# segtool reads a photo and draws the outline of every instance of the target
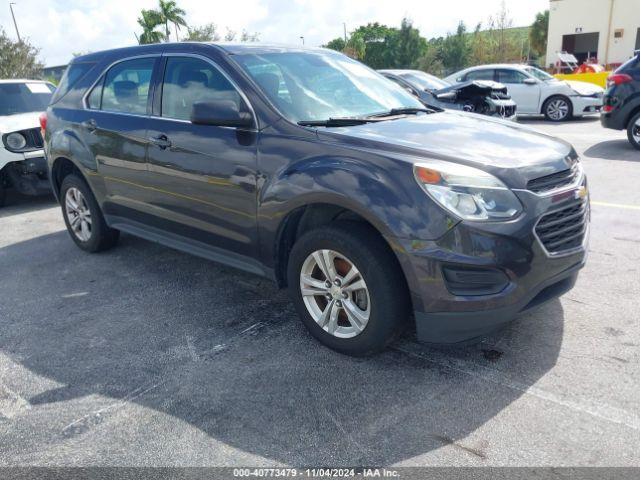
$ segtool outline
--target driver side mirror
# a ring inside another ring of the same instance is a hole
[[[253,119],[250,113],[240,111],[236,102],[228,100],[215,100],[211,101],[195,102],[192,107],[190,119],[193,124],[245,128],[253,127]]]
[[[538,81],[536,79],[532,78],[527,78],[525,79],[524,79],[523,83],[527,85],[537,85],[538,83]]]

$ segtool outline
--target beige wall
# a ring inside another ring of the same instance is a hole
[[[561,51],[563,36],[570,34],[599,32],[598,59],[601,64],[622,63],[633,55],[638,29],[640,25],[640,0],[550,0],[550,14],[547,56],[547,66],[556,60],[556,52]],[[615,29],[624,29],[623,39],[614,39]],[[609,32],[609,25],[610,11],[612,20]],[[582,29],[578,33],[575,29]]]

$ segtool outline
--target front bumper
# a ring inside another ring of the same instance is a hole
[[[407,279],[412,298],[418,339],[424,342],[443,344],[466,342],[491,332],[538,306],[561,295],[573,287],[579,270],[585,265],[588,239],[588,198],[584,199],[586,211],[584,237],[580,245],[559,253],[548,253],[535,231],[541,217],[569,205],[576,200],[575,188],[549,196],[541,196],[528,191],[515,191],[524,206],[524,212],[516,219],[510,222],[482,223],[460,222],[437,241],[399,241],[396,250]],[[463,289],[458,283],[454,290],[448,273],[451,269],[464,272],[490,272],[492,276],[502,275],[505,280],[495,290],[473,294],[472,288]]]
[[[19,153],[15,153],[4,150],[3,155],[4,164],[2,170],[10,182],[11,186],[22,194],[29,195],[42,195],[50,192],[51,188],[48,179],[48,170],[46,161],[43,150],[37,150],[29,152]]]
[[[579,116],[593,114],[598,114],[601,112],[603,105],[603,100],[602,96],[573,96],[571,98],[573,106],[573,116]]]

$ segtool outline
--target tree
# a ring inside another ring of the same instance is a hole
[[[240,39],[241,42],[259,42],[260,40],[260,33],[256,32],[252,33],[250,33],[243,29]]]
[[[544,12],[537,13],[535,20],[531,26],[529,33],[530,44],[533,51],[539,56],[546,55],[549,19],[549,10],[545,10]]]
[[[221,37],[217,30],[217,26],[213,23],[211,23],[198,27],[187,27],[188,31],[187,36],[182,39],[182,41],[214,42],[219,41]]]
[[[8,37],[3,29],[0,26],[0,78],[5,78],[9,79],[16,78],[37,78],[41,75],[44,66],[37,58],[39,50],[33,46],[26,40],[15,42]]]
[[[455,35],[448,34],[442,45],[442,63],[447,71],[457,71],[466,67],[469,62],[469,55],[470,51],[469,38],[467,33],[465,24],[461,21],[458,25]]]
[[[386,50],[386,64],[398,68],[416,68],[420,59],[426,51],[426,40],[420,36],[419,29],[413,28],[411,19],[405,18],[402,21],[400,30],[390,38],[388,43],[389,47]]]
[[[499,11],[496,15],[489,18],[489,46],[490,52],[488,61],[493,62],[508,62],[516,60],[520,62],[522,54],[522,39],[516,38],[509,31],[513,26],[513,20],[509,17],[509,13],[503,0]]]
[[[346,44],[343,38],[339,37],[332,40],[322,47],[326,48],[341,52],[345,50]]]
[[[387,57],[386,52],[393,37],[398,33],[398,29],[389,27],[376,22],[361,26],[352,33],[352,37],[359,37],[364,45],[364,50],[360,59],[366,64],[372,68],[376,69],[385,68],[387,61]]]
[[[176,40],[178,40],[178,31],[181,26],[187,26],[185,19],[183,17],[186,13],[183,9],[179,8],[174,0],[159,0],[159,9],[156,11],[159,16],[160,23],[165,25],[166,42],[170,40],[170,32],[169,25],[171,22],[174,26],[176,31]]]
[[[162,42],[163,37],[163,33],[155,29],[162,23],[158,12],[154,10],[143,10],[141,12],[141,17],[138,18],[137,22],[142,27],[143,31],[138,38],[138,44],[149,44]]]

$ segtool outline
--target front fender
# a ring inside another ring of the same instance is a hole
[[[365,219],[391,243],[396,239],[434,239],[440,237],[457,222],[451,219],[425,195],[414,180],[411,163],[380,157],[370,157],[366,160],[356,155],[351,156],[311,157],[289,165],[266,182],[259,192],[258,219],[263,261],[273,260],[276,243],[281,226],[290,213],[302,207],[315,204],[326,204],[350,210]]]

